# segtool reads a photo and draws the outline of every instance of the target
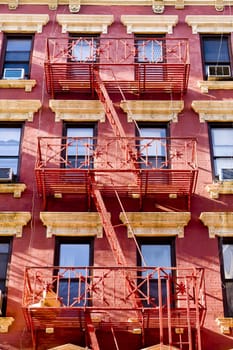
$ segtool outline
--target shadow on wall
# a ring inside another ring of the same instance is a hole
[[[205,350],[232,350],[233,348],[233,334],[229,336],[227,336],[216,333],[204,328],[202,331],[202,349]]]

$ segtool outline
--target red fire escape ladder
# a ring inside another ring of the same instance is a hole
[[[87,311],[85,316],[87,329],[90,339],[90,341],[92,345],[92,349],[95,350],[100,350],[99,344],[97,338],[95,331],[95,329],[89,313]]]

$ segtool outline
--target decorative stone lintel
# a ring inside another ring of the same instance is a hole
[[[216,236],[225,237],[233,237],[233,212],[202,212],[199,218],[203,223],[204,225],[208,227],[209,231],[209,238],[215,238]]]
[[[231,33],[233,30],[233,16],[227,15],[220,15],[222,16],[216,15],[187,15],[185,21],[188,25],[192,27],[192,32],[193,34],[202,33],[212,33],[210,34],[218,33],[222,34],[223,33]]]
[[[128,34],[135,33],[151,33],[149,34],[158,33],[165,33],[172,34],[173,30],[173,26],[175,26],[178,22],[178,16],[176,15],[165,15],[167,16],[161,15],[156,16],[148,15],[122,15],[121,17],[121,21],[127,28],[127,32]]]
[[[23,80],[19,79],[15,80],[13,79],[7,80],[9,79],[1,79],[0,82],[0,88],[13,88],[17,89],[18,88],[25,89],[25,92],[31,92],[33,87],[37,86],[36,85],[36,80],[34,80],[28,79],[30,80],[22,79]]]
[[[46,234],[47,238],[51,238],[53,235],[58,236],[96,236],[100,239],[103,235],[103,231],[102,224],[99,214],[96,212],[40,212],[40,218],[45,226],[47,226],[47,232]]]
[[[10,325],[11,326],[14,321],[14,318],[12,317],[0,317],[0,333],[8,333],[8,329]]]
[[[47,14],[14,14],[10,13],[12,14],[1,14],[0,21],[0,31],[6,32],[11,33],[9,32],[16,33],[14,32],[21,33],[36,33],[34,32],[41,33],[42,31],[43,25],[47,24],[49,20],[49,15]]]
[[[145,237],[154,236],[177,236],[180,238],[184,238],[184,228],[188,223],[191,216],[189,212],[127,212],[126,215],[124,213],[120,213],[120,218],[123,223],[127,226],[128,230],[128,237],[132,237],[133,235]]]
[[[218,325],[220,328],[221,333],[224,334],[230,334],[231,332],[231,328],[233,328],[233,318],[229,317],[220,317],[216,319],[216,321]]]
[[[6,212],[2,211],[1,213],[0,211],[0,235],[3,236],[11,236],[22,237],[22,230],[23,226],[27,225],[31,218],[31,216],[30,212]]]
[[[67,33],[65,32],[74,33],[80,33],[78,32],[87,33],[102,33],[106,34],[108,30],[108,26],[109,26],[113,23],[114,19],[113,15],[71,15],[73,14],[66,15],[62,14],[58,14],[56,18],[57,22],[62,26],[62,33]]]
[[[32,122],[33,120],[34,113],[35,113],[40,109],[41,105],[41,104],[40,100],[0,100],[0,121],[24,121],[26,120]]]
[[[55,114],[55,121],[58,122],[62,120],[71,121],[96,121],[105,122],[105,112],[103,106],[99,100],[49,100],[49,106]]]
[[[24,190],[25,192],[26,186],[25,184],[0,184],[0,193],[13,193],[13,197],[16,198],[21,198],[21,195]]]
[[[142,121],[169,121],[178,122],[178,114],[183,110],[184,106],[184,101],[172,101],[168,100],[164,101],[154,101],[142,100],[138,101],[134,100],[128,100],[126,101],[122,101],[120,105],[121,107],[128,116],[128,122],[132,122],[133,120]]]
[[[193,101],[191,106],[195,112],[199,114],[200,123],[201,122],[209,121],[232,122],[233,120],[233,100],[224,100],[218,101],[214,100],[201,100]]]
[[[220,194],[233,194],[233,181],[225,181],[223,182],[219,182],[207,185],[206,188],[207,192],[209,193],[211,198],[214,199],[218,199]]]
[[[233,81],[198,81],[197,85],[200,87],[202,93],[208,93],[209,90],[218,90],[222,89],[223,90],[232,90],[233,88]]]

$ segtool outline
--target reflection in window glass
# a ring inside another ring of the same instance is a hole
[[[0,127],[0,168],[12,168],[13,170],[14,175],[17,175],[18,171],[19,148],[20,146],[21,128],[17,127],[17,128]]]

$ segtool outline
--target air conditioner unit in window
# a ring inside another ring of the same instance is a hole
[[[24,68],[5,68],[3,74],[3,79],[14,80],[20,79],[24,79],[25,73],[25,72]]]
[[[221,169],[219,179],[221,181],[233,181],[233,169],[231,168],[223,168],[225,169]]]
[[[13,178],[13,172],[12,168],[0,168],[0,182],[11,182]]]
[[[231,67],[228,65],[211,65],[209,66],[208,67],[208,80],[222,80],[231,78]]]

